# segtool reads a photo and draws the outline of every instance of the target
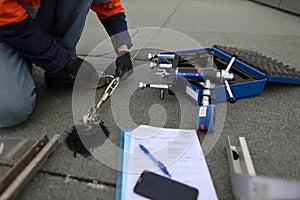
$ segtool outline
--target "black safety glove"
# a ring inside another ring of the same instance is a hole
[[[45,72],[45,81],[47,85],[51,86],[55,86],[74,85],[76,80],[77,82],[77,87],[93,89],[99,88],[105,85],[106,83],[106,79],[102,77],[101,79],[100,76],[99,72],[94,68],[92,64],[82,59],[75,56],[73,56],[68,62],[64,68],[61,71],[54,73]]]
[[[118,55],[118,57],[116,61],[116,68],[115,72],[117,77],[123,78],[120,80],[126,80],[133,72],[132,64],[131,60],[130,53],[126,51],[121,51]]]
[[[76,56],[73,56],[66,65],[63,70],[67,72],[75,79],[78,73],[80,72],[80,75],[77,77],[80,81],[91,82],[97,81],[99,77],[97,72],[95,68],[94,68],[92,64]]]

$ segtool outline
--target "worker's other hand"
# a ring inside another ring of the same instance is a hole
[[[123,78],[120,80],[125,80],[133,73],[133,69],[131,59],[130,53],[127,51],[121,51],[118,55],[118,57],[116,61],[116,68],[115,72],[117,77]]]
[[[80,75],[78,78],[94,81],[98,79],[98,74],[96,70],[91,63],[88,62],[76,56],[75,56],[71,58],[65,67],[64,70],[68,72],[72,77],[73,75],[74,79],[76,78],[79,71],[80,69]]]
[[[82,59],[75,56],[73,56],[64,68],[64,69],[58,72],[53,74],[47,73],[45,73],[45,80],[47,84],[47,85],[56,86],[70,85],[74,85],[75,81],[76,78],[77,81],[77,86],[84,88],[98,88],[103,86],[107,83],[106,82],[105,78],[100,78],[100,75],[98,71],[94,68],[92,64]]]

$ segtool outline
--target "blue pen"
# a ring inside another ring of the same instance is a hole
[[[143,152],[147,154],[152,161],[170,178],[171,178],[171,176],[166,167],[151,154],[148,149],[145,149],[147,148],[142,145],[140,143],[139,146]]]

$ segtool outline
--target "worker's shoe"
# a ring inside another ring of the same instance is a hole
[[[57,86],[74,85],[75,83],[75,78],[76,80],[76,85],[77,87],[86,88],[92,88],[90,89],[103,87],[106,83],[105,77],[104,79],[103,76],[103,72],[97,72],[93,66],[88,62],[84,60],[77,57],[75,57],[71,59],[70,60],[64,69],[58,72],[53,74],[49,73],[46,72],[44,78],[47,85],[52,86]]]

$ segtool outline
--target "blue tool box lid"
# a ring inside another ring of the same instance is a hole
[[[265,76],[267,79],[267,81],[274,82],[286,83],[295,84],[300,84],[300,71],[288,66],[283,64],[283,63],[276,60],[270,58],[257,52],[245,49],[241,49],[237,48],[218,45],[215,45],[211,48],[213,52],[229,58],[234,55],[238,60],[246,64],[247,66],[252,68],[253,72]]]

